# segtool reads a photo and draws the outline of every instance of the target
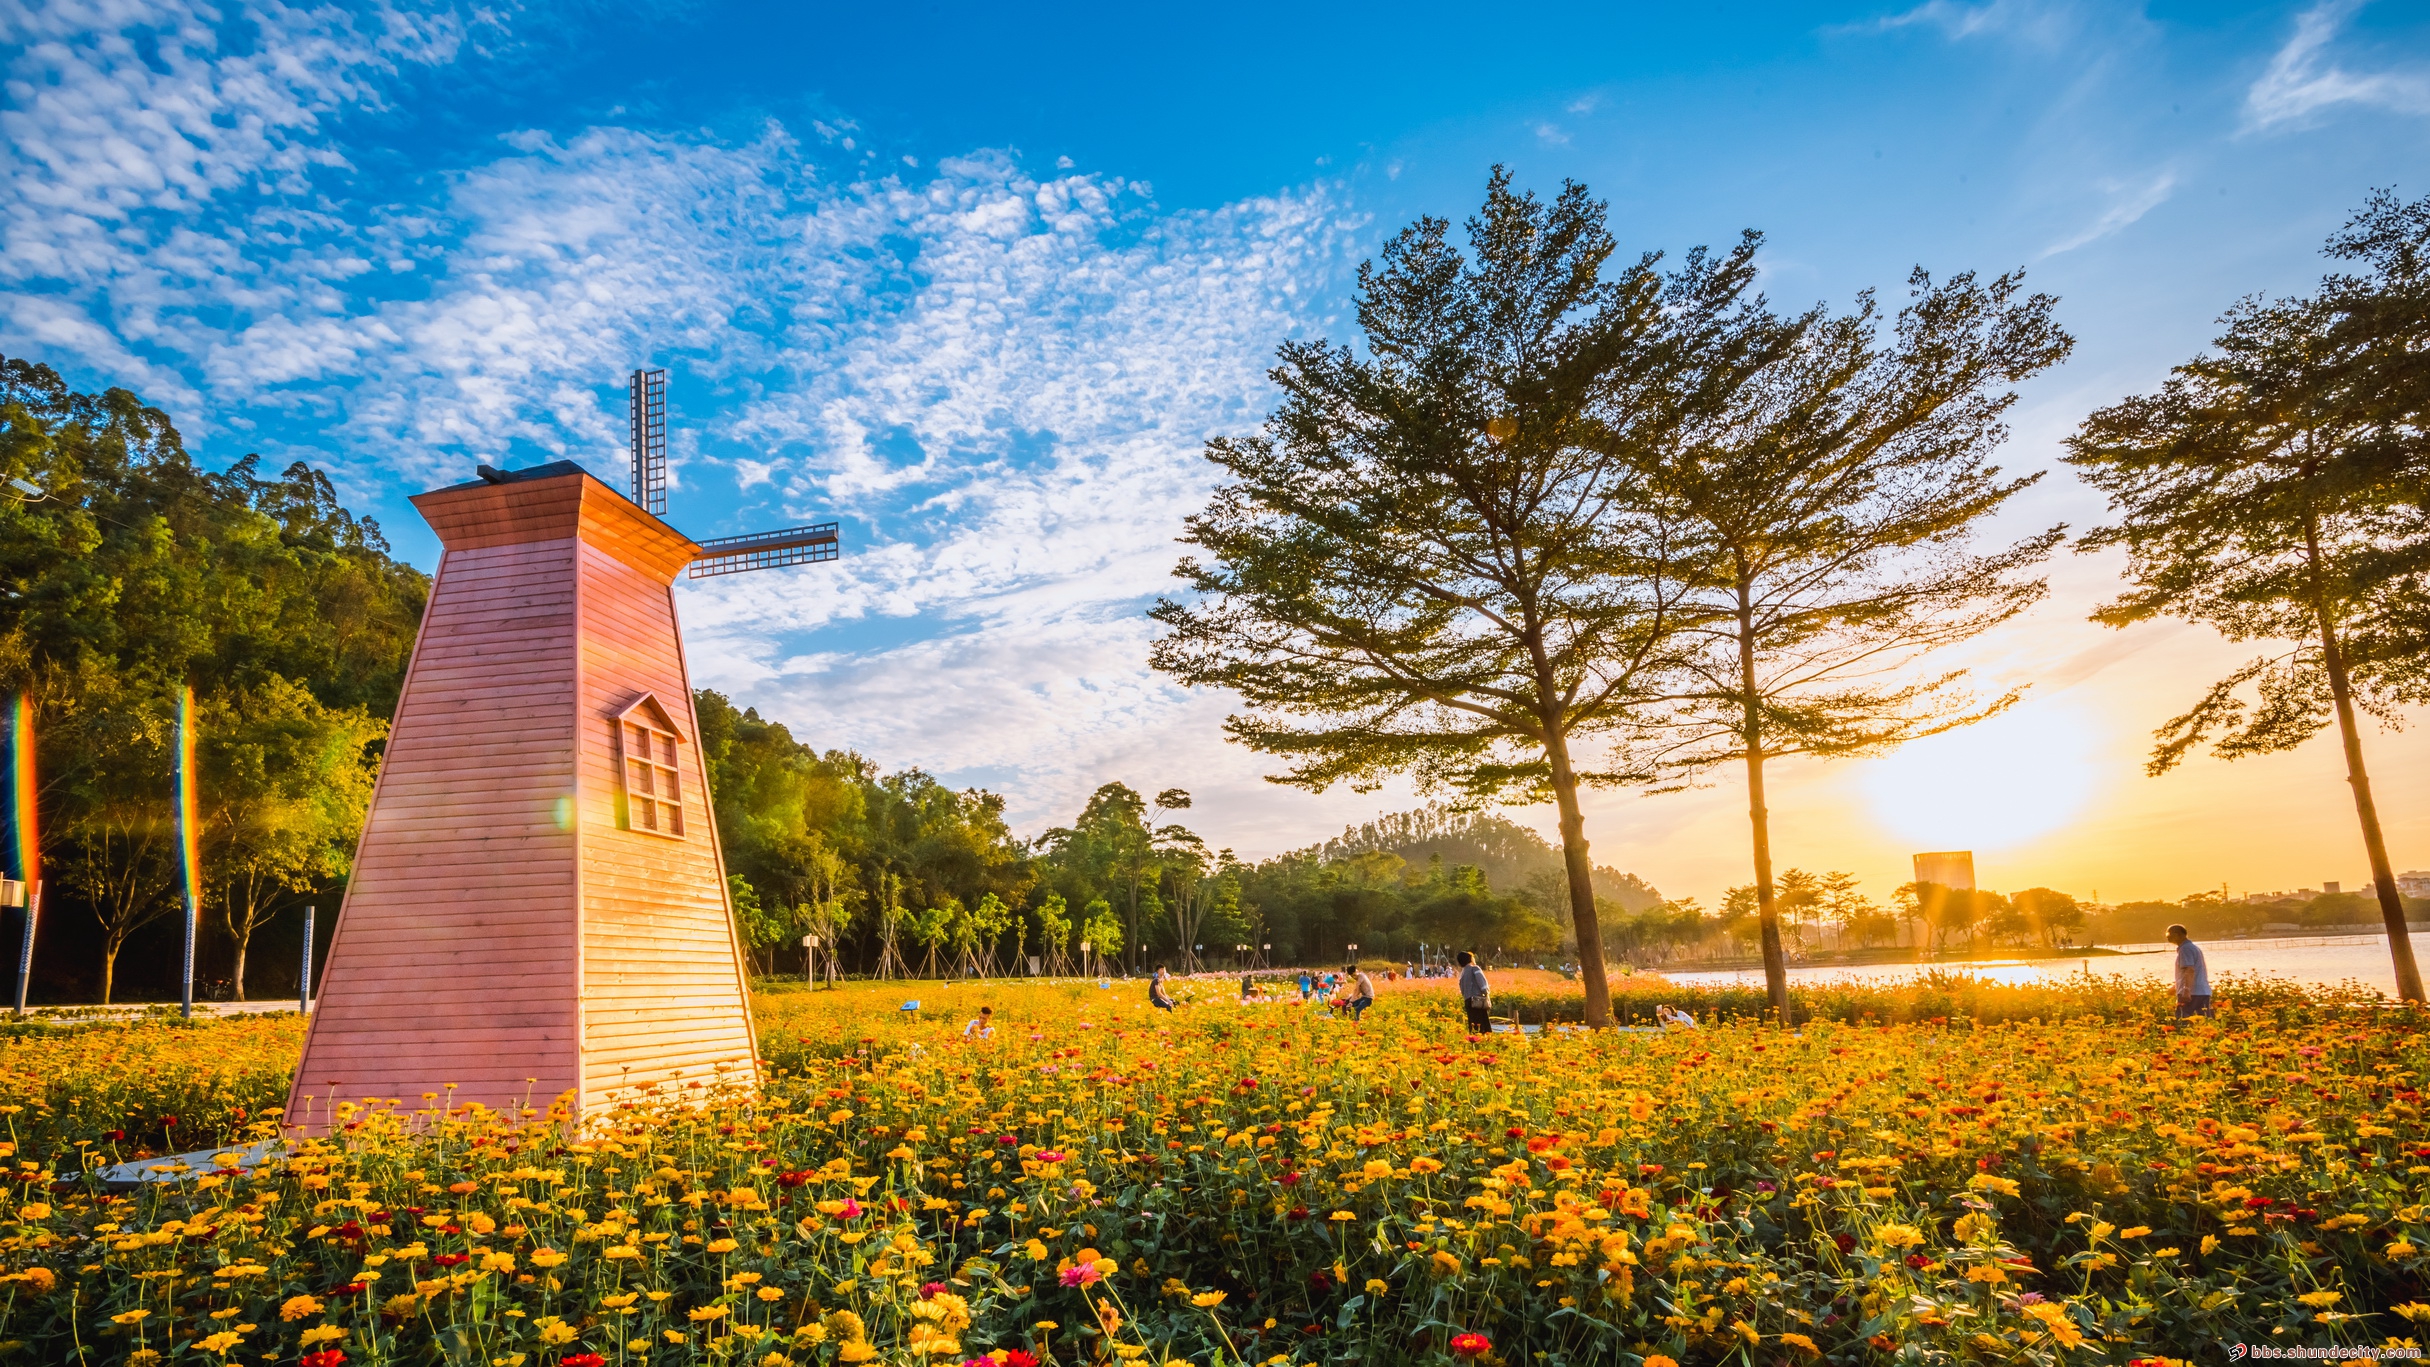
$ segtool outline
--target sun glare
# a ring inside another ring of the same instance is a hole
[[[2074,819],[2093,795],[2097,770],[2095,730],[2079,711],[2063,704],[2026,705],[1986,722],[1918,742],[1868,765],[1861,782],[1883,827],[1916,850],[2008,848],[2050,833]]]

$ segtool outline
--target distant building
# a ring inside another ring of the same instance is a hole
[[[1972,851],[1945,852],[1920,853],[1913,856],[1914,880],[1919,883],[1931,883],[1955,889],[1972,890],[1976,887]]]
[[[2341,891],[2341,883],[2337,881],[2323,881],[2322,890],[2324,895],[2339,895]]]
[[[2430,871],[2414,870],[2397,874],[2395,880],[2401,895],[2406,897],[2430,899]]]

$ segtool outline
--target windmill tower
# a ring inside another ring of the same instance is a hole
[[[504,1110],[571,1096],[575,1115],[590,1116],[632,1090],[754,1076],[756,1056],[743,957],[731,913],[671,586],[679,575],[699,578],[837,558],[837,525],[826,523],[696,542],[665,523],[665,371],[632,375],[633,481],[628,498],[566,460],[510,473],[480,466],[478,480],[426,492],[412,499],[445,547],[408,670],[288,1108],[289,1123],[324,1130],[330,1101],[398,1098],[409,1112],[428,1094]]]

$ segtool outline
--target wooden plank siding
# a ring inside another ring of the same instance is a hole
[[[290,1099],[289,1121],[322,1132],[329,1100],[398,1099],[411,1111],[428,1092],[499,1108],[543,1105],[570,1091],[585,1115],[612,1105],[620,1088],[753,1074],[755,1051],[742,958],[730,913],[675,616],[671,583],[698,547],[587,475],[437,489],[413,499],[446,547],[408,671]],[[678,747],[685,835],[681,838],[619,828],[616,716],[642,694],[654,694],[688,741]]]
[[[580,752],[585,1002],[585,1095],[604,1097],[624,1089],[708,1079],[721,1068],[748,1074],[754,1054],[746,996],[700,753],[669,579],[658,574],[654,556],[621,557],[623,537],[604,544],[584,543],[580,557],[582,715],[589,735]],[[686,741],[676,747],[683,837],[618,826],[618,719],[644,695],[653,696]]]

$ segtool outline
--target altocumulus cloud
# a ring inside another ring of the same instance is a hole
[[[696,676],[799,723],[807,739],[1004,786],[1025,823],[1065,816],[1110,767],[1138,761],[1137,781],[1247,787],[1254,767],[1215,738],[1220,699],[1189,699],[1146,673],[1144,605],[1167,582],[1180,521],[1205,495],[1204,437],[1257,423],[1274,343],[1324,328],[1364,226],[1321,186],[1206,212],[1163,213],[1140,185],[1066,169],[1033,176],[1015,155],[978,152],[878,179],[835,150],[835,128],[767,123],[740,138],[632,125],[550,132],[510,129],[469,162],[381,181],[349,143],[401,89],[509,36],[486,11],[48,4],[6,10],[0,345],[131,385],[178,409],[211,448],[327,463],[359,495],[461,477],[475,459],[573,458],[621,478],[621,373],[643,357],[673,366],[680,387],[674,519],[697,534],[832,513],[847,521],[849,556],[820,570],[736,577],[685,593]]]

